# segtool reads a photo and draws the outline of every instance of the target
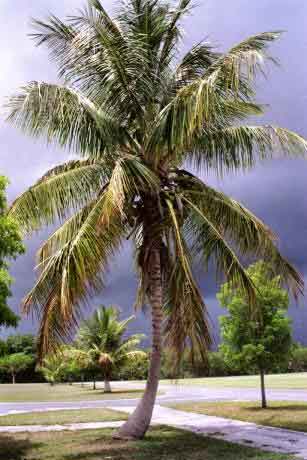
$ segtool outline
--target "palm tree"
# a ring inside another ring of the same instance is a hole
[[[104,393],[111,393],[110,381],[114,372],[124,366],[139,355],[146,355],[143,351],[135,349],[143,337],[143,334],[138,334],[132,335],[125,339],[123,337],[129,324],[134,319],[134,315],[122,321],[118,321],[119,312],[116,307],[107,307],[101,306],[93,315],[90,319],[84,321],[80,328],[78,335],[78,340],[81,349],[85,349],[102,370],[104,377]]]
[[[63,366],[63,360],[61,355],[55,354],[51,354],[49,355],[44,357],[42,364],[42,365],[38,366],[36,369],[42,373],[46,381],[50,383],[52,386],[60,381],[61,374]]]
[[[215,259],[217,271],[244,291],[252,308],[255,300],[254,286],[242,263],[243,258],[258,257],[271,262],[275,270],[296,295],[303,290],[303,279],[277,249],[273,232],[259,219],[239,203],[211,187],[196,175],[196,171],[214,171],[220,175],[249,170],[259,161],[272,158],[275,154],[298,154],[306,152],[307,142],[297,134],[275,126],[245,125],[243,120],[262,115],[265,108],[255,100],[254,81],[271,59],[267,47],[280,36],[280,32],[265,32],[248,38],[222,54],[205,42],[198,43],[182,57],[179,52],[182,19],[190,10],[192,0],[178,0],[177,6],[162,0],[128,0],[120,4],[114,19],[108,15],[99,0],[89,0],[85,9],[63,21],[53,15],[45,21],[36,21],[33,37],[38,45],[46,45],[58,70],[61,84],[31,82],[10,99],[8,120],[35,138],[42,137],[79,155],[79,159],[73,159],[52,169],[12,204],[11,212],[27,233],[61,220],[62,226],[49,237],[38,253],[40,277],[23,302],[25,312],[36,311],[40,319],[39,346],[41,355],[55,347],[59,341],[70,339],[78,322],[85,301],[104,286],[104,275],[113,255],[128,237],[134,244],[139,277],[138,305],[149,304],[152,317],[152,349],[148,379],[144,394],[135,411],[117,434],[123,438],[142,438],[149,425],[158,387],[163,333],[167,344],[179,359],[185,347],[189,347],[194,355],[205,359],[210,340],[206,308],[194,274],[196,265],[199,272]]]

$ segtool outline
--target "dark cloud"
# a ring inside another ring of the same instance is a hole
[[[248,35],[262,31],[281,29],[287,31],[279,42],[272,47],[272,52],[281,60],[281,68],[270,69],[268,80],[261,79],[258,83],[258,101],[269,105],[262,122],[273,123],[293,129],[307,137],[307,118],[306,103],[307,95],[306,62],[307,40],[306,28],[307,6],[306,0],[259,0],[255,3],[248,0],[200,0],[197,8],[187,20],[184,45],[182,51],[193,43],[207,37],[225,49]],[[283,160],[268,162],[245,175],[230,176],[221,181],[211,176],[203,178],[241,201],[274,229],[279,236],[281,250],[306,276],[307,270],[307,199],[307,163],[302,160]],[[50,11],[60,15],[69,14],[84,3],[80,0],[40,0],[25,0],[17,5],[7,0],[3,0],[0,6],[1,25],[0,36],[1,69],[0,74],[0,100],[25,82],[33,79],[54,81],[57,77],[43,50],[35,48],[26,35],[29,31],[29,17],[43,17]],[[0,123],[0,173],[8,175],[11,181],[9,195],[11,200],[34,181],[47,169],[66,158],[66,154],[55,148],[47,148],[43,142],[35,142],[3,123],[1,118]],[[121,306],[124,315],[132,312],[135,296],[136,282],[128,244],[121,255],[113,262],[106,290],[98,297],[94,298],[91,305],[93,309],[100,303],[114,303]],[[40,243],[49,231],[44,231],[27,242],[28,252],[11,266],[16,280],[11,305],[17,310],[21,299],[34,282],[34,255]],[[221,312],[215,298],[215,282],[211,274],[201,280],[202,289],[205,295],[217,336],[217,317]],[[307,324],[307,312],[303,307],[291,307],[291,314],[293,318],[296,339],[307,343],[305,331]],[[141,313],[133,327],[148,330],[148,322]],[[22,320],[20,331],[34,330],[33,323],[29,320]],[[104,1],[106,7],[113,7],[115,2]]]

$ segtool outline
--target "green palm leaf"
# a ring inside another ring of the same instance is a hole
[[[128,136],[124,129],[117,124],[106,112],[100,109],[88,98],[77,90],[71,87],[37,82],[33,82],[23,88],[20,93],[10,98],[7,106],[10,112],[8,120],[29,134],[34,137],[44,136],[50,142],[57,142],[59,145],[93,158],[99,157],[106,148],[108,152],[108,157],[111,161],[114,148],[127,144]]]
[[[88,160],[74,160],[54,168],[47,173],[34,185],[16,199],[11,206],[10,213],[18,222],[21,227],[26,233],[38,229],[44,224],[48,224],[52,223],[57,219],[61,220],[73,210],[79,209],[80,207],[89,203],[106,182],[110,167],[102,163],[94,163]]]
[[[255,288],[252,281],[237,257],[234,251],[220,232],[200,209],[187,199],[183,197],[183,199],[187,204],[191,211],[190,218],[185,226],[185,230],[191,241],[193,251],[195,255],[200,254],[206,266],[210,258],[214,255],[218,271],[223,273],[226,277],[228,281],[238,285],[246,295],[251,305],[255,303]]]
[[[57,341],[61,334],[67,339],[71,337],[70,330],[75,328],[79,319],[83,302],[88,299],[89,291],[97,290],[103,286],[103,274],[107,268],[108,262],[120,245],[125,231],[125,226],[119,215],[108,216],[108,223],[104,224],[103,212],[105,196],[102,196],[83,219],[79,219],[79,227],[75,228],[74,235],[70,234],[69,240],[62,239],[62,246],[53,248],[49,246],[47,252],[45,246],[40,252],[40,262],[39,266],[41,273],[37,282],[24,301],[24,310],[28,312],[34,309],[41,322],[41,332],[40,337],[43,342],[39,342],[41,352],[45,352],[47,344],[43,341],[46,335],[52,337],[52,343],[48,339],[48,346],[53,348],[57,347]],[[54,331],[59,331],[55,336]],[[68,230],[64,228],[64,233]]]
[[[220,175],[230,172],[249,169],[253,167],[260,161],[269,159],[279,155],[293,155],[293,152],[298,155],[302,155],[306,154],[307,148],[307,144],[306,140],[297,134],[289,130],[272,126],[233,126],[215,130],[203,130],[202,134],[193,143],[193,147],[190,153],[186,154],[187,159],[192,161],[195,166],[207,169],[211,169],[215,171]]]

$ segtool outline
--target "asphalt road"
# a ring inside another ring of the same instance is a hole
[[[259,400],[260,395],[258,389],[233,389],[229,388],[221,389],[207,388],[196,386],[185,386],[160,384],[159,390],[161,393],[157,398],[157,404],[168,404],[180,402],[193,401],[246,401]],[[133,399],[106,400],[77,401],[67,402],[22,402],[0,403],[0,415],[25,412],[70,409],[109,407],[125,407],[135,405],[138,399]],[[290,390],[267,390],[267,396],[268,400],[291,401],[307,401],[307,390],[288,389]],[[114,382],[114,388],[126,387],[139,389],[145,386],[139,383],[125,382]]]

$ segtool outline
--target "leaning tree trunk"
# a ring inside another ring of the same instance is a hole
[[[104,382],[104,393],[111,393],[112,391],[109,378],[107,377],[105,377]]]
[[[161,360],[161,332],[163,315],[162,310],[162,279],[161,275],[160,244],[156,243],[151,247],[149,257],[148,280],[148,297],[151,308],[152,320],[152,348],[147,382],[144,393],[135,410],[131,415],[126,423],[115,433],[114,437],[121,439],[139,439],[143,438],[150,425],[158,388],[160,374]]]
[[[266,394],[265,389],[264,372],[263,368],[261,366],[260,370],[260,374],[261,388],[261,407],[263,408],[267,408]]]

